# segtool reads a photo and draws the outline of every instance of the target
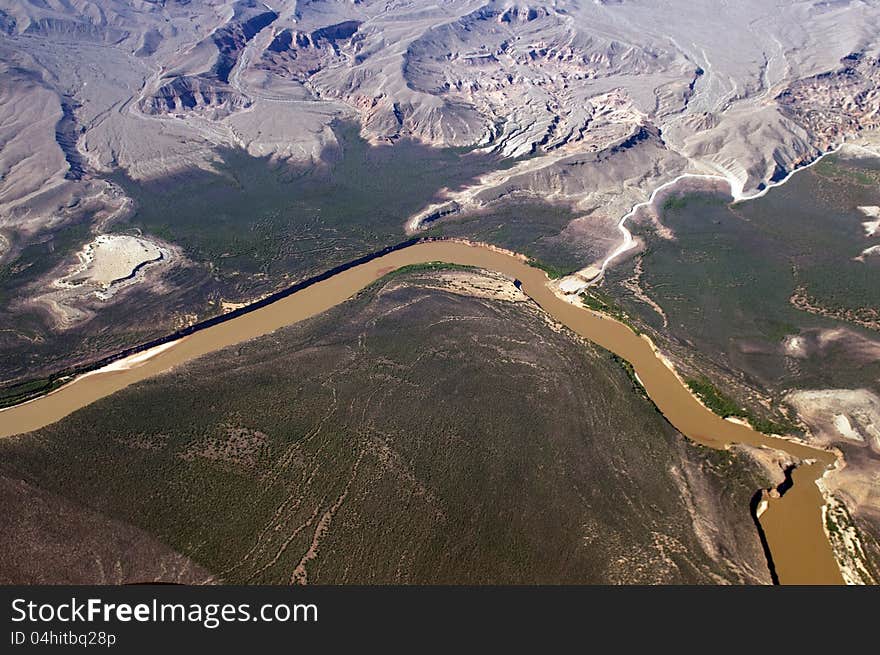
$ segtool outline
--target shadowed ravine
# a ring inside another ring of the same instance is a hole
[[[134,383],[201,356],[256,337],[316,315],[348,299],[381,276],[406,265],[439,262],[473,266],[502,273],[520,281],[522,290],[552,317],[575,332],[630,362],[652,401],[676,429],[694,441],[718,449],[734,444],[780,449],[799,459],[815,461],[798,467],[793,474],[794,485],[779,499],[772,499],[760,519],[779,581],[783,584],[840,584],[844,583],[822,526],[821,510],[824,501],[815,482],[836,459],[833,454],[798,443],[761,434],[744,425],[722,419],[700,404],[657,354],[651,343],[620,323],[555,296],[543,271],[528,265],[522,257],[480,245],[449,241],[430,241],[408,246],[354,265],[330,277],[321,276],[313,283],[270,304],[263,304],[226,321],[213,324],[166,345],[147,358],[145,353],[135,362],[120,362],[87,374],[45,396],[0,412],[0,437],[30,432],[55,422],[82,407]]]

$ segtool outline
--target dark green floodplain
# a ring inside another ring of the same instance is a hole
[[[112,231],[157,237],[181,248],[185,258],[164,275],[161,290],[135,289],[113,304],[95,302],[95,314],[89,321],[59,332],[44,313],[21,303],[42,289],[38,282],[93,238],[86,213],[81,222],[41,236],[0,269],[0,404],[16,402],[24,389],[50,389],[55,380],[77,366],[168,333],[183,325],[221,313],[221,300],[243,303],[405,239],[404,224],[408,217],[439,198],[442,189],[458,189],[482,174],[514,163],[464,149],[436,149],[405,141],[385,146],[370,146],[360,137],[355,126],[341,122],[334,127],[340,146],[326,151],[320,161],[306,167],[271,162],[236,150],[223,150],[216,172],[192,171],[145,183],[136,183],[120,173],[112,177],[136,203],[134,215],[109,227]],[[554,239],[574,216],[567,208],[535,202],[501,203],[474,217],[435,227],[427,234],[476,238],[526,253],[551,270],[566,271],[576,268],[580,260],[572,248],[557,248]]]
[[[666,312],[670,326],[662,330],[662,319],[645,304],[637,301],[619,282],[633,275],[630,267],[612,271],[609,291],[625,305],[626,311],[726,368],[743,372],[759,385],[774,389],[838,387],[874,382],[880,377],[880,362],[862,357],[843,340],[799,361],[793,369],[782,346],[786,338],[801,335],[809,337],[812,331],[844,328],[852,333],[852,339],[877,339],[877,332],[849,319],[871,319],[880,304],[880,256],[855,260],[867,247],[880,243],[880,238],[867,238],[861,223],[869,219],[856,208],[880,204],[880,174],[869,160],[842,159],[832,156],[801,172],[760,199],[731,204],[725,196],[699,192],[668,197],[660,208],[662,222],[674,231],[674,240],[662,239],[648,227],[638,228],[649,244],[642,258],[642,287]],[[796,292],[827,315],[807,312],[792,304]]]
[[[646,221],[633,228],[646,240],[646,250],[627,265],[612,270],[604,290],[620,304],[627,315],[672,356],[694,393],[718,415],[747,419],[756,429],[770,433],[804,435],[804,428],[785,402],[786,394],[797,389],[866,389],[880,395],[880,314],[880,256],[859,257],[864,250],[880,243],[880,235],[868,237],[862,223],[871,219],[857,208],[880,205],[880,160],[833,156],[826,157],[759,199],[731,204],[728,196],[694,191],[676,193],[660,201],[659,218],[674,234],[674,239],[661,238]],[[838,512],[834,520],[858,528],[871,570],[877,571],[880,560],[880,519],[872,509],[862,506],[856,513]],[[867,485],[878,465],[872,449],[841,439],[834,444],[843,452],[851,475],[863,475]],[[632,292],[634,279],[645,294],[662,307],[668,322]],[[638,277],[632,264],[641,263]]]

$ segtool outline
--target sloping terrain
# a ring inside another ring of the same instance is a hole
[[[654,207],[657,223],[644,214],[638,229],[647,246],[631,266],[622,266],[610,276],[607,288],[675,360],[678,368],[697,383],[709,377],[728,401],[715,394],[720,411],[747,417],[767,431],[797,433],[821,447],[832,447],[841,452],[846,465],[827,475],[821,484],[846,510],[833,513],[828,525],[833,539],[852,531],[849,545],[839,541],[834,545],[858,555],[868,573],[862,579],[876,581],[880,565],[880,500],[877,483],[880,465],[880,338],[876,316],[880,300],[877,258],[859,256],[878,242],[863,209],[880,205],[880,162],[847,149],[795,174],[790,181],[759,199],[729,205],[725,196],[703,192],[671,192]]]
[[[880,14],[871,3],[782,2],[772,7],[760,1],[698,5],[680,0],[628,2],[463,0],[434,4],[411,0],[376,1],[206,0],[198,2],[130,0],[0,0],[0,292],[7,321],[29,326],[2,348],[55,341],[82,353],[74,361],[106,355],[108,346],[71,331],[106,332],[99,316],[139,318],[164,295],[175,298],[175,311],[160,311],[156,327],[165,331],[211,314],[228,288],[205,290],[217,260],[182,239],[171,207],[166,223],[144,234],[140,217],[151,209],[131,185],[179,186],[179,180],[224,172],[230,154],[313,174],[347,157],[340,125],[354,124],[367,144],[406,148],[415,144],[459,156],[454,174],[436,176],[414,204],[397,208],[392,223],[359,235],[356,255],[442,225],[477,217],[474,232],[506,246],[523,239],[478,217],[509,214],[510,201],[565,205],[571,215],[528,247],[565,271],[597,264],[616,247],[616,221],[659,185],[687,172],[718,174],[728,180],[736,196],[753,192],[844,139],[872,140],[877,119],[876,68]],[[77,265],[76,253],[99,236],[114,230],[151,241],[176,254],[113,295],[55,293],[54,286]],[[231,300],[241,303],[301,275],[312,261],[264,270],[265,284]],[[231,236],[216,247],[244,275],[253,273],[252,262],[235,259],[243,244]],[[201,222],[202,241],[212,235],[223,207],[207,203]],[[33,378],[62,368],[48,355],[32,354]],[[315,251],[327,253],[323,268],[333,265],[335,235],[317,240]],[[387,170],[377,172],[388,187],[406,190],[406,182]],[[104,341],[133,343],[139,331],[128,327]],[[260,239],[288,239],[293,235],[257,234]],[[20,380],[19,372],[5,371],[4,381]],[[33,266],[35,252],[52,264]]]
[[[553,324],[505,278],[458,269],[434,270],[427,266],[388,277],[328,313],[126,389],[41,431],[0,441],[0,469],[4,476],[146,531],[227,582],[313,583],[362,582],[577,583],[768,582],[769,574],[748,505],[754,490],[767,484],[761,469],[742,453],[710,451],[690,444],[666,423],[613,358]],[[45,535],[16,529],[15,522],[4,537],[42,558]],[[13,514],[30,500],[11,498]],[[79,548],[82,536],[70,533],[70,548]],[[55,571],[46,558],[46,577]]]
[[[187,558],[175,552],[145,532],[60,496],[35,487],[20,479],[0,477],[0,495],[4,509],[0,521],[0,542],[4,551],[3,563],[0,567],[0,582],[6,584],[133,584],[157,581],[185,584],[205,584],[215,580],[210,574]]]
[[[798,0],[695,3],[684,0],[451,0],[437,4],[415,0],[0,0],[0,406],[54,388],[75,368],[279,290],[308,276],[415,235],[468,237],[518,250],[556,277],[579,269],[596,272],[622,241],[618,221],[661,186],[687,174],[710,175],[720,196],[675,199],[640,229],[650,249],[610,278],[610,288],[696,380],[706,373],[769,425],[798,428],[845,453],[849,466],[827,482],[866,534],[877,534],[876,451],[870,441],[876,378],[878,172],[866,159],[855,168],[827,158],[810,171],[821,178],[816,194],[791,181],[788,195],[766,195],[771,212],[725,202],[753,197],[845,141],[880,152],[880,8],[873,2]],[[803,422],[777,409],[786,398]],[[173,547],[190,556],[191,546],[174,539]]]

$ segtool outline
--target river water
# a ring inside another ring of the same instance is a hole
[[[352,267],[259,309],[195,332],[128,367],[112,366],[84,375],[48,395],[0,412],[0,438],[31,431],[55,422],[74,411],[127,386],[198,357],[253,338],[316,315],[348,299],[381,276],[402,266],[430,262],[441,262],[474,266],[503,273],[521,281],[523,291],[553,317],[571,330],[630,362],[651,399],[674,427],[693,441],[717,449],[736,443],[780,449],[798,458],[816,460],[815,464],[798,468],[794,474],[795,484],[779,499],[770,499],[769,506],[760,518],[781,584],[840,584],[844,583],[822,525],[822,497],[814,482],[835,459],[831,453],[759,433],[746,426],[722,419],[700,404],[654,350],[652,344],[622,324],[560,299],[551,289],[544,272],[527,264],[523,258],[485,246],[449,241],[432,241],[409,246]]]

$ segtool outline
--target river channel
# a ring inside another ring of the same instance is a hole
[[[799,459],[812,461],[794,470],[794,484],[780,499],[772,498],[760,518],[778,578],[781,584],[840,584],[844,583],[822,524],[823,498],[815,482],[836,459],[832,453],[759,433],[745,425],[724,420],[702,405],[656,352],[650,341],[621,323],[560,298],[553,291],[544,272],[528,265],[524,258],[486,246],[455,241],[428,241],[409,245],[339,271],[278,300],[211,325],[142,354],[80,376],[51,393],[0,412],[0,438],[40,429],[95,401],[133,384],[196,358],[276,330],[324,312],[351,297],[383,275],[406,265],[437,262],[474,266],[511,276],[520,281],[522,290],[548,314],[574,332],[630,362],[652,401],[675,428],[693,441],[716,449],[738,444],[782,450]]]

